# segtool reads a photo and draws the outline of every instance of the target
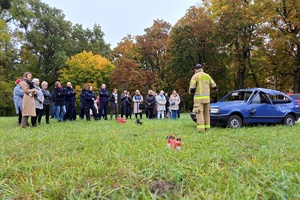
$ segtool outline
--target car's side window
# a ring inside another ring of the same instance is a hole
[[[265,93],[261,93],[260,91],[261,103],[270,104],[270,103],[269,99]]]
[[[261,104],[261,100],[260,95],[259,93],[256,93],[251,102],[253,104]]]

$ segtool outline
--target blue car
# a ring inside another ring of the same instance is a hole
[[[231,128],[241,128],[245,124],[270,123],[282,123],[289,126],[293,126],[300,116],[300,108],[298,102],[284,93],[276,90],[261,88],[250,88],[246,89],[241,89],[230,92],[217,102],[211,104],[210,117],[212,126],[217,125],[224,125]]]

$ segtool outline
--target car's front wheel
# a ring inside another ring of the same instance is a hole
[[[289,114],[289,115],[286,116],[283,121],[283,124],[289,126],[294,126],[295,124],[295,120],[294,116]]]
[[[242,121],[242,120],[239,116],[235,115],[234,115],[230,117],[229,118],[227,122],[227,127],[230,128],[241,128],[243,126]]]

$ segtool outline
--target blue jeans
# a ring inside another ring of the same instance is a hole
[[[56,117],[57,121],[61,121],[63,118],[66,112],[66,109],[64,105],[62,106],[56,106]]]
[[[171,110],[171,115],[172,119],[176,119],[178,115],[178,110]]]

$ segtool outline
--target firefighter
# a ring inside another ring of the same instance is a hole
[[[194,106],[193,110],[196,115],[197,121],[197,130],[200,132],[204,132],[205,130],[209,130],[210,126],[210,114],[209,116],[210,110],[210,87],[217,91],[219,89],[214,81],[210,76],[210,75],[204,72],[201,64],[197,64],[195,68],[195,73],[192,77],[190,83],[189,93],[194,95]]]

